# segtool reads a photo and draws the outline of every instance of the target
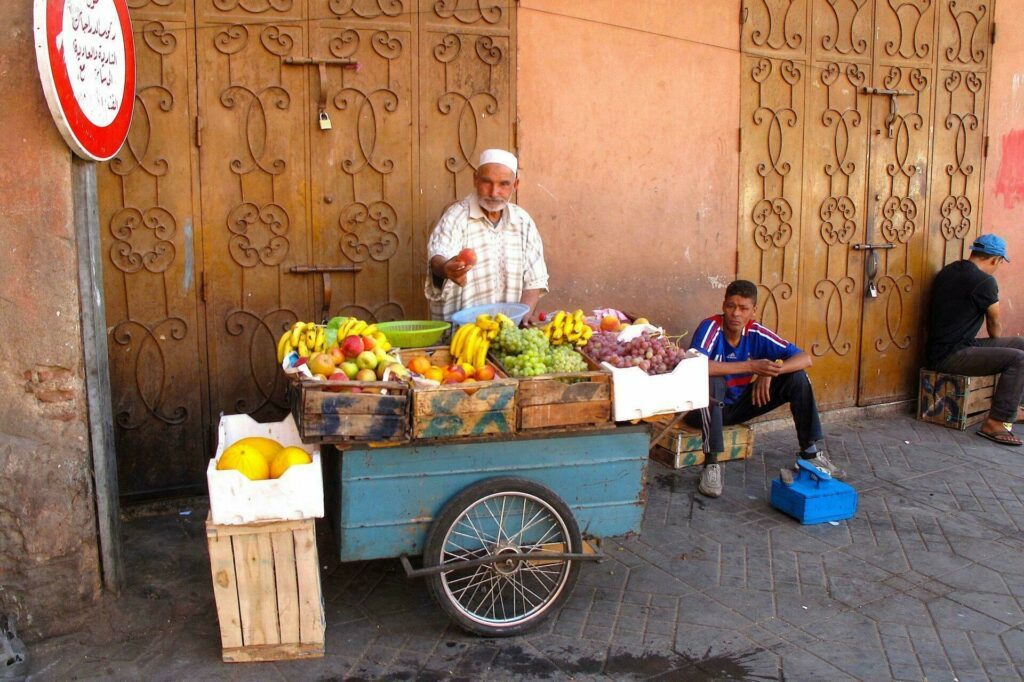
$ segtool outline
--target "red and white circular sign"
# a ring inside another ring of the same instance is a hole
[[[35,36],[37,62],[45,96],[57,127],[73,151],[85,159],[103,161],[112,158],[122,146],[127,136],[133,112],[135,88],[135,58],[133,38],[126,0],[34,0]]]

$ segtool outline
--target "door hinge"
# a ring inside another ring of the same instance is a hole
[[[201,118],[198,114],[195,117],[194,127],[195,129],[195,145],[197,148],[200,147],[202,142],[201,137],[203,124]]]
[[[989,150],[990,136],[986,135],[983,142],[983,158],[987,158]]]
[[[520,151],[519,148],[519,121],[518,117],[513,121],[512,128],[512,147],[518,157]]]
[[[203,303],[207,303],[207,292],[206,273],[201,271],[200,276],[200,299]]]
[[[737,137],[737,152],[742,152],[742,127],[739,127]]]
[[[996,23],[993,21],[991,25],[990,40],[990,44],[994,44],[996,40]]]

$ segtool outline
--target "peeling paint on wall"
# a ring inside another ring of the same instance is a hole
[[[1014,208],[1024,200],[1024,130],[1014,130],[1002,137],[1001,146],[1001,160],[996,179],[995,192],[997,196],[1002,196],[1005,208],[1010,209]]]

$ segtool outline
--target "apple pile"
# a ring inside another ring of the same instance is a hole
[[[354,381],[369,382],[384,380],[393,376],[404,379],[407,373],[399,361],[387,353],[372,335],[353,335],[345,337],[325,352],[317,353],[308,358],[306,364],[315,379],[323,381],[340,382]],[[361,392],[360,387],[330,386],[328,390],[336,391]]]

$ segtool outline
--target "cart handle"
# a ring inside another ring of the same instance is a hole
[[[436,566],[414,569],[407,555],[403,554],[399,557],[407,578],[414,578],[443,573],[458,568],[469,568],[510,560],[537,561],[565,559],[564,560],[601,562],[608,557],[599,549],[594,548],[594,553],[563,553],[547,552],[511,553],[497,554],[471,560],[455,562],[441,566]]]

